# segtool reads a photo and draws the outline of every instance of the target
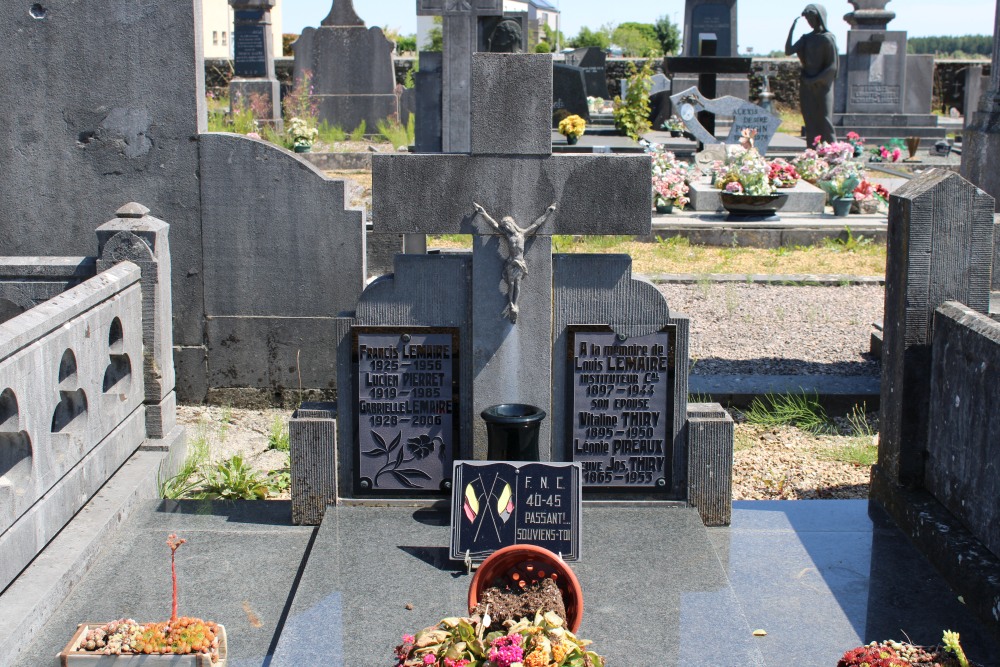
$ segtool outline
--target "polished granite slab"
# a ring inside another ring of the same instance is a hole
[[[616,667],[832,666],[846,649],[876,639],[909,637],[918,643],[936,643],[943,628],[959,631],[970,658],[988,667],[1000,666],[999,649],[928,563],[878,510],[870,515],[867,501],[759,501],[735,503],[732,527],[704,529],[693,509],[641,506],[585,506],[583,517],[583,561],[572,565],[584,589],[586,606],[581,634]],[[170,577],[166,535],[173,531],[191,540],[178,551],[181,613],[208,617],[226,624],[232,649],[229,667],[386,666],[400,636],[464,611],[469,578],[464,565],[447,559],[447,514],[429,509],[332,506],[319,529],[290,526],[289,503],[184,503],[156,503],[135,514],[15,666],[50,665],[79,622],[131,616],[144,621],[169,615]],[[767,636],[753,637],[755,629],[766,630]]]

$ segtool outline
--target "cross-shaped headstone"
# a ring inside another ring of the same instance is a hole
[[[550,413],[553,321],[552,240],[554,234],[601,235],[647,235],[651,227],[651,162],[644,155],[551,155],[552,64],[550,55],[477,53],[473,58],[472,154],[373,155],[373,217],[385,233],[474,233],[472,280],[473,386],[474,415],[497,402],[531,403]],[[522,262],[515,324],[509,317],[510,262],[522,249],[508,250],[507,234],[496,230],[476,207],[478,203],[497,222],[509,217],[524,230],[545,215],[541,225],[523,240]],[[484,432],[476,421],[476,443],[484,441]],[[549,441],[549,425],[543,422],[542,443]]]
[[[467,152],[471,149],[470,140],[471,81],[472,55],[476,51],[478,39],[478,25],[480,17],[503,15],[503,0],[417,0],[417,16],[441,16],[444,47],[442,96],[443,152]]]

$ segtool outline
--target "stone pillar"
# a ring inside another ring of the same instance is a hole
[[[890,197],[881,391],[880,437],[878,463],[873,473],[873,498],[891,492],[898,486],[917,488],[923,485],[927,440],[929,393],[934,312],[944,301],[956,300],[982,313],[988,312],[993,255],[994,207],[993,199],[953,172],[933,169],[903,186]]]
[[[146,424],[147,438],[164,439],[176,426],[175,376],[172,352],[173,339],[172,334],[171,271],[168,237],[169,224],[149,215],[149,208],[134,202],[119,208],[116,218],[102,225],[96,230],[98,242],[97,272],[102,272],[123,261],[131,261],[140,267],[143,304],[143,368],[145,388]]]
[[[271,16],[271,9],[275,6],[276,0],[228,0],[233,9],[235,25],[233,39],[235,76],[230,83],[231,112],[237,104],[250,105],[252,100],[261,100],[253,105],[257,119],[271,124],[281,131],[283,124],[280,101],[280,86],[275,74]],[[258,116],[266,108],[265,118]]]
[[[1000,0],[998,0],[995,14],[993,55],[989,89],[981,96],[978,109],[964,133],[961,172],[964,177],[991,195],[996,200],[1000,201],[1000,172],[995,167],[995,159],[1000,146]]]
[[[697,508],[705,526],[722,526],[731,524],[732,506],[732,475],[734,451],[734,420],[718,403],[688,404],[687,412],[688,422],[688,503]]]
[[[338,495],[337,476],[337,407],[335,403],[322,402],[303,403],[293,414],[289,424],[289,436],[291,475],[292,519],[294,525],[320,525],[328,504],[336,504]]]

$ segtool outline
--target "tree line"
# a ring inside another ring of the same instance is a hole
[[[913,37],[908,39],[907,46],[907,52],[913,54],[929,54],[954,57],[973,56],[991,56],[993,47],[993,37],[984,35],[967,35],[963,36],[947,36]]]

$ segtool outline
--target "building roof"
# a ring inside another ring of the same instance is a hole
[[[529,0],[531,4],[537,8],[555,12],[560,11],[554,6],[545,0]]]

